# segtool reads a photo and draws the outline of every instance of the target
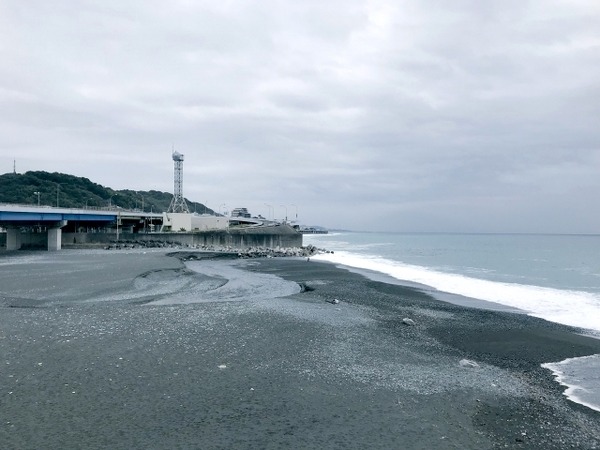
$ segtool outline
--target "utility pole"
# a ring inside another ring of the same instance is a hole
[[[271,213],[273,206],[265,203],[266,204],[264,205],[268,207],[267,220],[271,217],[272,215],[274,220],[274,209],[273,212],[273,216]]]
[[[141,192],[136,192],[141,198],[142,202],[141,200],[141,211],[144,212],[144,198],[143,194],[139,193]],[[137,204],[137,199],[136,202]]]

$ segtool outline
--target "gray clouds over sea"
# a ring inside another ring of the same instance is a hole
[[[186,155],[184,195],[212,208],[245,206],[254,214],[268,215],[270,204],[278,218],[297,213],[302,223],[356,229],[405,231],[524,232],[598,232],[600,212],[590,207],[600,195],[600,137],[599,124],[600,64],[600,8],[595,0],[564,1],[442,2],[435,1],[211,2],[28,1],[6,0],[0,6],[0,136],[0,172],[29,170],[71,173],[117,189],[172,191],[171,148]]]

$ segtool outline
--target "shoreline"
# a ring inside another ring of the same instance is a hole
[[[0,441],[6,448],[64,447],[129,448],[133,447],[272,448],[506,448],[600,448],[600,413],[565,399],[563,388],[541,364],[600,352],[599,340],[580,335],[572,328],[522,314],[463,307],[441,301],[417,289],[373,280],[326,262],[292,258],[180,260],[162,251],[70,251],[59,255],[33,252],[18,258],[3,257],[0,278],[0,317],[1,391],[5,422],[0,429]],[[477,363],[474,368],[460,364],[464,359]],[[278,291],[300,286],[281,297]],[[414,326],[402,322],[406,317],[414,321]]]
[[[531,383],[541,385],[550,392],[562,394],[573,409],[600,419],[595,405],[588,404],[575,396],[569,396],[569,385],[555,379],[557,374],[547,366],[555,361],[559,363],[570,360],[600,355],[600,343],[597,335],[583,333],[587,330],[550,321],[530,315],[525,311],[484,301],[465,302],[448,300],[443,297],[445,293],[432,291],[431,288],[406,283],[384,274],[328,261],[318,261],[314,264],[332,265],[341,270],[356,274],[375,282],[416,291],[430,297],[429,301],[437,302],[440,310],[451,310],[455,307],[479,319],[485,316],[485,323],[473,322],[478,324],[476,331],[469,333],[462,332],[459,338],[452,336],[444,329],[435,330],[436,338],[450,344],[456,348],[467,352],[478,361],[484,361],[517,372],[521,378],[525,376]],[[539,350],[526,352],[519,347],[529,341],[536,341],[534,345],[545,346],[544,351]],[[485,342],[485,334],[494,335],[492,342]],[[497,340],[498,333],[503,335],[503,343]],[[507,339],[507,333],[512,333],[519,334]],[[501,354],[490,356],[490,350]],[[502,324],[498,325],[498,318],[502,318]],[[277,274],[287,279],[285,274]],[[298,277],[288,277],[297,281]],[[506,347],[500,351],[501,346]]]
[[[488,309],[523,310],[530,315],[554,322],[580,329],[585,333],[600,339],[600,324],[595,318],[599,310],[592,305],[600,300],[595,292],[584,290],[577,290],[532,284],[522,284],[518,282],[504,282],[486,278],[482,278],[429,269],[423,266],[411,266],[395,260],[362,258],[359,254],[339,251],[334,255],[321,255],[317,260],[330,262],[342,266],[390,277],[404,284],[429,291],[436,296],[445,296],[445,300],[465,306],[471,304]],[[567,305],[575,306],[570,309]]]
[[[600,405],[597,403],[592,403],[581,397],[581,391],[586,392],[585,388],[581,386],[581,380],[576,377],[566,374],[562,368],[563,365],[584,360],[589,360],[591,359],[600,360],[600,354],[599,354],[585,356],[572,358],[568,358],[562,361],[542,364],[542,367],[547,369],[552,372],[556,382],[565,388],[563,394],[570,400],[600,413]],[[600,364],[596,363],[597,367]],[[595,372],[597,373],[597,368]]]
[[[342,263],[325,260],[320,261],[333,264],[340,268],[362,275],[374,281],[415,288],[424,292],[441,301],[468,308],[476,308],[492,311],[497,311],[528,315],[532,317],[538,317],[543,320],[571,328],[573,333],[600,340],[600,331],[557,323],[535,315],[532,312],[498,303],[441,291],[430,286],[396,278],[391,275],[374,270],[346,265]],[[557,384],[565,388],[563,394],[570,401],[600,413],[600,392],[596,391],[598,384],[593,382],[593,373],[600,370],[600,364],[596,364],[592,367],[582,368],[578,365],[578,372],[569,367],[570,373],[565,374],[563,366],[578,360],[588,360],[593,357],[600,359],[600,352],[595,354],[576,357],[568,357],[562,360],[550,361],[540,364],[542,368],[549,370]],[[589,386],[585,387],[585,381],[582,382],[582,377],[594,384],[594,391],[588,390]]]
[[[390,284],[394,284],[420,290],[441,301],[468,308],[476,308],[494,311],[499,311],[510,312],[518,314],[528,314],[528,311],[494,302],[479,299],[437,290],[433,287],[427,285],[399,279],[384,273],[369,269],[365,269],[328,261],[321,261],[323,262],[333,264],[340,268],[362,275],[372,280]]]

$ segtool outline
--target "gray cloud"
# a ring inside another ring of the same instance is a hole
[[[269,203],[279,217],[296,209],[303,223],[358,229],[417,231],[599,232],[600,215],[593,206],[599,195],[600,119],[600,8],[594,0],[561,1],[449,2],[429,1],[231,2],[177,1],[173,2],[61,1],[51,2],[6,0],[0,6],[0,160],[7,173],[16,157],[18,171],[43,170],[73,173],[115,188],[172,190],[171,146],[185,154],[184,189],[186,196],[215,208],[243,206],[266,216]]]

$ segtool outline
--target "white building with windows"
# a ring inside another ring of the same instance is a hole
[[[163,213],[163,224],[160,232],[187,232],[228,229],[229,225],[229,220],[227,217],[204,214],[200,215],[187,213]]]

